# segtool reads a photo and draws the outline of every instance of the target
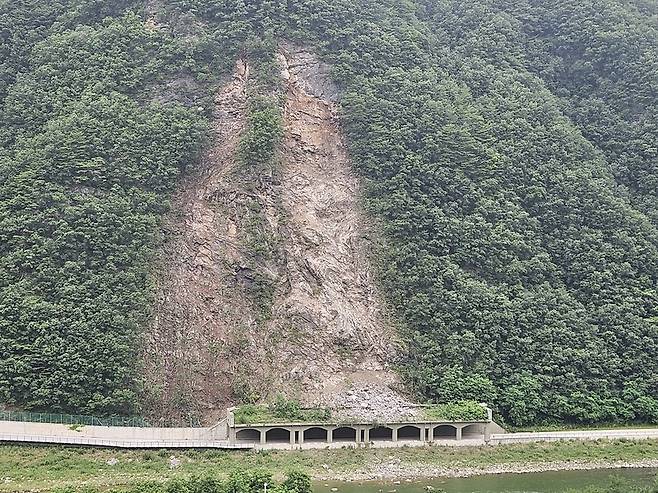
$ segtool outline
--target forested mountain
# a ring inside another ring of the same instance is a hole
[[[408,389],[422,401],[485,400],[511,425],[549,422],[658,421],[658,27],[658,4],[652,0],[273,0],[57,1],[0,1],[0,400],[10,408],[110,414],[141,413],[140,351],[143,333],[153,315],[157,252],[163,240],[162,223],[171,195],[208,143],[214,91],[229,75],[238,56],[256,57],[253,47],[292,41],[315,51],[329,64],[342,95],[340,119],[354,167],[364,182],[366,207],[383,236],[371,253],[382,290],[407,348],[396,363]],[[275,117],[251,143],[252,156],[272,153]]]

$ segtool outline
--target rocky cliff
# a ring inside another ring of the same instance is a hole
[[[376,285],[368,256],[375,232],[360,207],[360,183],[352,169],[336,111],[339,92],[329,79],[329,68],[307,51],[285,44],[277,56],[284,88],[283,135],[273,168],[255,181],[244,178],[238,156],[239,142],[245,128],[250,71],[247,61],[238,61],[233,78],[217,94],[211,141],[199,166],[181,184],[166,223],[167,241],[162,252],[157,304],[143,355],[150,413],[165,417],[200,416],[210,421],[220,416],[226,406],[245,400],[263,400],[279,392],[311,404],[355,409],[340,411],[382,418],[393,407],[398,412],[414,412],[406,400],[391,389],[398,382],[389,367],[399,346]],[[254,255],[254,210],[258,211],[257,233],[265,238],[269,255]],[[263,282],[269,293],[255,300],[254,293]]]

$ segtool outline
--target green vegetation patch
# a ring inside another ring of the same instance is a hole
[[[298,402],[293,400],[289,400],[279,396],[274,403],[267,405],[248,404],[237,407],[234,411],[235,424],[251,424],[266,423],[289,422],[313,422],[318,423],[330,421],[331,413],[329,409],[323,408],[302,408]]]
[[[272,37],[254,37],[247,40],[244,55],[249,66],[247,126],[240,138],[237,158],[241,166],[237,169],[235,179],[242,184],[245,192],[239,199],[242,219],[241,229],[243,248],[247,256],[246,261],[249,272],[249,283],[245,286],[259,323],[263,323],[270,318],[279,268],[284,257],[279,240],[279,233],[268,218],[268,213],[277,215],[278,223],[279,189],[275,184],[279,182],[280,169],[278,155],[279,144],[283,135],[281,87],[277,75],[280,68],[276,59],[277,43]],[[270,210],[273,203],[276,211]]]
[[[426,415],[431,419],[454,421],[482,421],[488,419],[487,410],[477,402],[473,401],[461,401],[454,403],[449,403],[429,406],[425,410]]]
[[[274,493],[311,493],[311,480],[307,474],[300,472],[289,472],[283,481],[279,482],[274,481],[272,474],[266,471],[233,472],[228,478],[224,480],[209,476],[197,476],[190,478],[177,478],[162,482],[152,481],[134,484],[119,490],[101,490],[96,488],[82,487],[69,487],[57,490],[57,493],[95,493],[102,491],[112,493],[228,493],[260,493],[267,491]]]

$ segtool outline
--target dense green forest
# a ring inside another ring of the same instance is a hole
[[[197,110],[172,101],[164,105],[146,92],[173,75],[185,53],[170,35],[148,28],[138,14],[119,11],[97,23],[84,24],[85,16],[69,21],[75,6],[53,5],[48,13],[43,1],[3,4],[2,31],[8,56],[3,77],[8,83],[3,108],[0,202],[0,397],[32,409],[61,409],[91,412],[127,412],[136,402],[137,359],[140,327],[145,323],[149,298],[149,260],[158,236],[158,221],[166,207],[166,198],[185,164],[195,158],[206,123]],[[102,15],[113,12],[101,3],[80,9]],[[27,28],[33,35],[23,40]],[[33,39],[41,31],[43,40]],[[33,10],[41,16],[32,20]]]
[[[159,225],[179,176],[194,163],[206,135],[213,89],[230,69],[237,54],[258,40],[287,39],[314,47],[331,65],[342,92],[342,120],[355,166],[367,184],[367,208],[380,222],[385,245],[377,253],[382,285],[409,345],[399,370],[420,399],[441,403],[468,398],[490,402],[507,423],[518,425],[542,422],[658,421],[658,97],[658,3],[632,0],[331,0],[172,0],[148,2],[0,0],[0,315],[0,402],[23,408],[118,414],[139,412],[139,342],[152,300],[152,259],[160,240]]]

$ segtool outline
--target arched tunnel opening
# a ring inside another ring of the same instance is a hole
[[[457,431],[455,427],[451,425],[441,425],[434,428],[433,433],[433,437],[436,439],[456,439]]]
[[[261,435],[260,431],[255,429],[244,429],[236,432],[236,441],[253,442],[259,442]]]
[[[398,429],[398,440],[420,440],[421,436],[421,431],[419,427],[413,426],[404,426]]]
[[[274,428],[266,431],[266,442],[290,442],[290,431],[282,428]]]
[[[303,432],[304,442],[320,441],[327,441],[328,434],[327,430],[319,427],[315,427],[307,429]]]
[[[337,442],[346,441],[352,442],[356,441],[357,433],[356,429],[349,427],[341,427],[333,430],[333,441],[339,441]]]
[[[384,427],[380,426],[375,428],[370,429],[369,436],[371,441],[392,440],[393,432],[392,428]]]

